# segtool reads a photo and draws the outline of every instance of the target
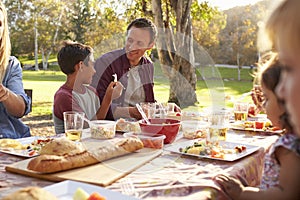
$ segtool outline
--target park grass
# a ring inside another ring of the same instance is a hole
[[[62,72],[54,70],[24,71],[23,72],[23,77],[24,89],[33,89],[33,99],[32,116],[47,115],[51,115],[52,113],[53,98],[55,93],[59,88],[66,80],[66,76]],[[216,68],[222,79],[222,83],[220,86],[226,97],[230,97],[235,98],[241,94],[249,91],[252,87],[252,72],[248,69],[241,69],[241,81],[237,81],[237,69],[225,68],[220,68]],[[211,88],[208,88],[208,81],[204,80],[201,74],[201,70],[197,69],[197,77],[198,77],[196,94],[197,94],[198,103],[195,105],[184,109],[188,110],[192,110],[201,108],[206,107],[211,105]],[[168,78],[164,76],[159,66],[155,66],[155,71],[154,80],[155,84],[154,88],[156,100],[160,102],[167,102],[169,95],[169,83]],[[228,101],[226,105],[228,106],[232,106],[232,102]],[[248,96],[246,100],[250,100]],[[58,69],[55,66],[54,69]]]

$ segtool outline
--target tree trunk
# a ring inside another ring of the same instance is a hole
[[[237,52],[237,58],[238,72],[238,80],[239,82],[241,80],[240,75],[242,66],[241,68],[240,55],[240,54],[241,53]]]
[[[38,71],[39,70],[38,61],[38,36],[37,21],[37,17],[35,13],[34,29],[34,48],[35,64],[35,71]]]
[[[160,60],[163,72],[168,75],[170,82],[170,88],[169,101],[177,103],[179,106],[184,107],[195,104],[197,102],[196,89],[196,82],[197,80],[194,67],[195,63],[194,59],[193,42],[191,19],[190,14],[191,0],[171,0],[170,5],[175,12],[176,18],[176,34],[174,34],[168,18],[169,14],[167,12],[166,17],[163,17],[162,5],[161,0],[152,0],[152,6],[155,11],[154,14],[155,23],[159,30],[156,45],[157,45],[159,60]]]

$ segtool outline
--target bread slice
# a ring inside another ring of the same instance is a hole
[[[8,195],[2,198],[2,200],[59,200],[54,195],[47,191],[42,188],[38,187],[30,186],[32,187],[27,187],[20,189],[15,192]]]

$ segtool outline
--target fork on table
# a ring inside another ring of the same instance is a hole
[[[138,192],[137,192],[131,179],[129,178],[124,178],[120,181],[120,185],[122,193],[126,195],[137,197],[139,196]]]

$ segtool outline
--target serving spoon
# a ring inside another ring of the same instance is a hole
[[[151,124],[145,113],[142,108],[139,104],[136,104],[136,106],[141,115],[144,120],[145,120],[146,124]]]
[[[80,116],[82,115],[77,114],[78,117],[82,119],[86,122],[88,123],[89,127],[92,127],[90,126],[94,124],[94,123],[85,117]]]

